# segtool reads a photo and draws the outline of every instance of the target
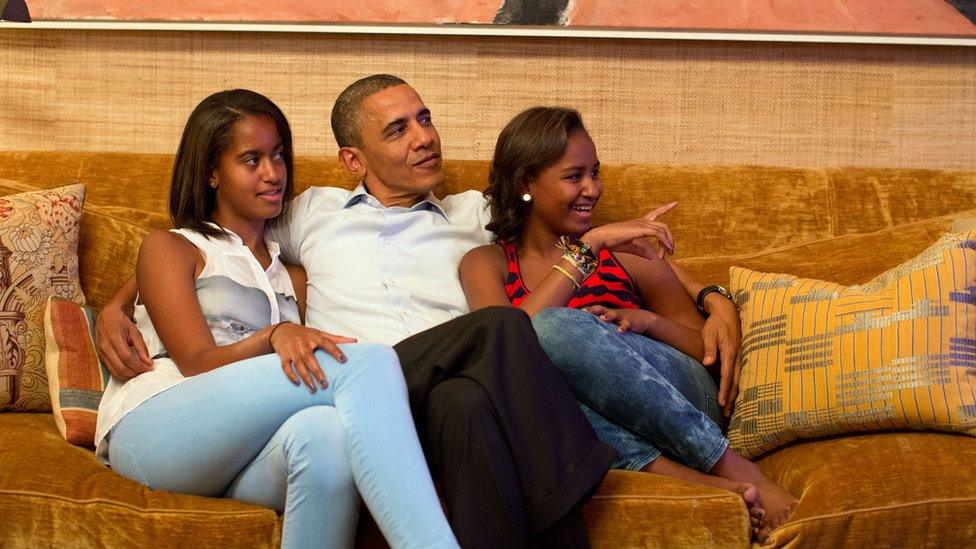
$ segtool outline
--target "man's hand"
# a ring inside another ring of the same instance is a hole
[[[96,337],[98,354],[101,361],[106,367],[112,376],[122,381],[126,381],[142,373],[152,370],[152,362],[141,334],[135,324],[118,305],[110,303],[98,315],[96,325]]]
[[[710,314],[702,329],[702,337],[704,344],[703,364],[707,367],[712,366],[716,363],[716,358],[720,358],[720,383],[718,395],[718,401],[725,415],[729,416],[738,393],[739,381],[741,370],[741,357],[740,353],[741,331],[738,313],[733,302],[713,292],[705,298],[705,307]]]

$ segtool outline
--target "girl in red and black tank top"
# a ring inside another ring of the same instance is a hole
[[[689,294],[700,290],[691,282],[687,290],[664,257],[674,249],[670,228],[656,219],[676,205],[671,203],[636,219],[593,227],[589,218],[602,192],[596,149],[577,112],[567,109],[538,107],[521,113],[508,124],[498,138],[485,193],[491,205],[492,220],[486,227],[496,234],[496,243],[472,249],[461,260],[459,275],[471,310],[494,305],[514,305],[532,316],[548,308],[557,308],[537,318],[540,341],[579,399],[604,419],[590,417],[597,432],[620,444],[618,452],[647,457],[641,466],[634,459],[620,464],[739,492],[749,509],[757,538],[762,539],[788,516],[796,500],[788,492],[765,477],[757,467],[732,451],[717,424],[716,388],[703,368],[703,320]],[[720,320],[710,320],[725,333],[738,333],[737,317],[727,311]],[[653,453],[659,440],[687,442],[666,447],[680,462]],[[665,420],[671,416],[683,422],[678,426]],[[584,309],[593,316],[560,308]],[[649,344],[644,336],[667,345]],[[767,511],[773,521],[763,523]],[[714,448],[725,448],[718,457]],[[725,464],[716,474],[718,461]]]
[[[634,282],[613,253],[604,248],[599,253],[597,270],[583,281],[568,302],[567,307],[581,309],[596,305],[617,309],[640,309],[643,305]],[[507,273],[505,277],[505,292],[513,306],[520,306],[530,294],[530,290],[525,286],[520,271],[517,246],[510,242],[499,243],[505,253],[507,261]]]

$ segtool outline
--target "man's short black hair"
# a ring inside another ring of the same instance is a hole
[[[343,90],[337,98],[331,113],[331,124],[332,130],[339,147],[362,147],[362,140],[359,125],[362,113],[362,103],[368,97],[382,90],[407,83],[397,76],[386,74],[375,74],[356,81]]]

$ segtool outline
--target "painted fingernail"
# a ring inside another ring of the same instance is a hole
[[[326,379],[321,379],[319,383],[320,383],[321,388],[325,389],[328,385],[328,383]]]
[[[347,360],[345,355],[340,355],[339,358],[339,362],[341,363],[345,363]]]

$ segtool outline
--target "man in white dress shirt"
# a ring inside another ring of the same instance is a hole
[[[439,200],[431,193],[443,180],[439,138],[428,110],[416,92],[398,77],[376,74],[353,83],[337,99],[331,118],[342,164],[362,178],[355,191],[313,186],[294,200],[271,236],[280,243],[285,260],[302,264],[308,273],[307,324],[322,331],[395,345],[406,378],[419,435],[447,505],[449,521],[463,547],[588,546],[580,508],[600,483],[613,459],[614,451],[598,441],[565,382],[542,350],[527,316],[516,308],[490,308],[469,314],[456,272],[460,258],[469,248],[489,242],[486,205],[480,193],[471,191]],[[126,324],[121,305],[135,297],[122,291],[99,318],[100,353],[114,376],[126,379],[145,370],[139,342]]]

